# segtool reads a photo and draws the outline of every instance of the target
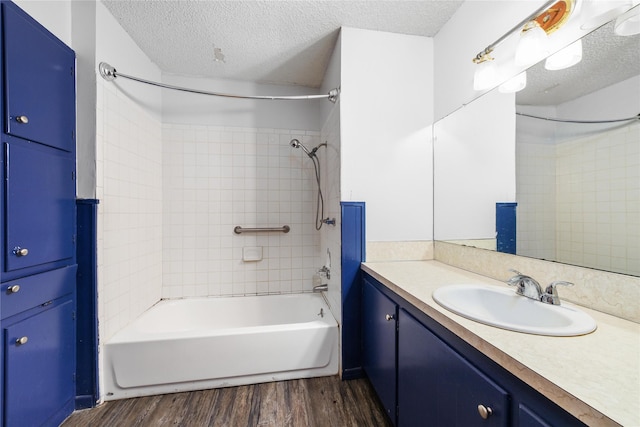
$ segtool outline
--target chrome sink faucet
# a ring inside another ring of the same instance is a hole
[[[508,270],[516,274],[516,275],[507,280],[506,283],[511,286],[515,286],[517,294],[539,301],[541,301],[543,293],[542,289],[540,285],[536,280],[529,276],[523,274],[513,269]]]
[[[573,283],[564,281],[555,281],[548,285],[543,292],[541,285],[536,280],[513,269],[510,269],[509,271],[517,274],[506,281],[506,283],[511,286],[515,286],[517,294],[545,303],[553,305],[560,305],[561,303],[556,287],[559,286],[573,286]]]

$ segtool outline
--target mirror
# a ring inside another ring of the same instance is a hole
[[[500,94],[496,89],[434,124],[434,239],[496,250],[501,242],[495,231],[500,228],[501,202],[518,202],[514,214],[514,249],[516,254],[632,275],[640,276],[640,120],[608,123],[566,123],[537,119],[523,115],[591,121],[636,117],[640,111],[640,36],[616,36],[612,22],[583,37],[583,61],[572,68],[556,71],[545,70],[543,62],[529,69],[527,87],[515,95]]]

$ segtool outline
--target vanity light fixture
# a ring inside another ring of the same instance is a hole
[[[542,13],[546,11],[550,7],[556,3],[556,0],[552,0],[547,2],[542,6],[499,38],[491,44],[487,46],[484,50],[480,51],[472,60],[474,63],[479,64],[492,59],[490,55],[498,45],[505,41],[511,34],[522,29],[524,25],[537,17]]]
[[[548,45],[548,36],[560,28],[566,23],[574,8],[575,4],[575,0],[560,0],[530,21],[522,28],[520,40],[516,49],[515,60],[516,65],[528,67],[536,63],[549,54]]]
[[[560,28],[568,19],[574,9],[575,4],[577,0],[553,0],[547,2],[541,7],[531,14],[502,36],[479,53],[473,58],[473,62],[480,65],[494,59],[491,55],[495,48],[503,42],[512,34],[520,31],[525,43],[519,43],[519,47],[516,51],[516,64],[522,64],[531,65],[541,59],[544,54],[546,57],[546,42],[547,36]],[[476,82],[476,79],[481,77],[483,74],[478,71],[474,75],[474,89],[479,90],[475,88],[484,86]]]
[[[526,70],[522,72],[499,86],[499,92],[504,93],[514,93],[519,91],[525,88],[527,83],[527,77]]]
[[[536,63],[541,59],[548,55],[548,51],[547,47],[548,43],[548,38],[546,33],[538,23],[537,21],[533,20],[526,24],[522,31],[522,33],[516,49],[515,58],[515,64],[518,66],[528,67]]]
[[[548,70],[559,70],[568,68],[578,63],[582,60],[582,40],[578,39],[577,41],[569,45],[547,58],[545,62],[545,68]]]
[[[614,28],[615,34],[622,36],[628,36],[640,34],[640,4],[634,7],[621,15],[617,17]]]

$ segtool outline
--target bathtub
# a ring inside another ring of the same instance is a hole
[[[322,296],[318,294],[300,294],[219,298],[202,298],[162,300],[112,337],[104,346],[104,389],[105,401],[133,397],[319,376],[332,375],[338,373],[338,326]]]

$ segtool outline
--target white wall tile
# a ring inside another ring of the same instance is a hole
[[[518,144],[517,156],[518,160],[518,254],[547,259],[556,259],[562,262],[635,275],[639,273],[637,264],[640,235],[640,145],[640,125],[634,124],[618,129],[586,136],[556,145]],[[542,179],[554,177],[552,181]]]
[[[100,200],[98,224],[99,236],[98,244],[99,308],[101,323],[101,339],[107,339],[160,299],[162,280],[162,151],[160,122],[136,105],[113,85],[99,82],[98,91],[101,95],[97,108],[98,133],[97,144],[97,196]]]
[[[162,133],[163,149],[163,251],[165,282],[163,297],[186,296],[241,295],[311,291],[313,273],[322,266],[319,256],[319,237],[314,229],[316,184],[311,160],[300,150],[291,149],[288,142],[295,136],[311,149],[319,140],[318,133],[295,130],[196,126],[164,124]],[[233,228],[238,225],[245,227],[278,227],[286,224],[292,226],[289,234],[233,234]],[[242,248],[246,246],[263,246],[263,260],[256,262],[242,262]],[[293,270],[305,265],[305,273],[293,279]]]

